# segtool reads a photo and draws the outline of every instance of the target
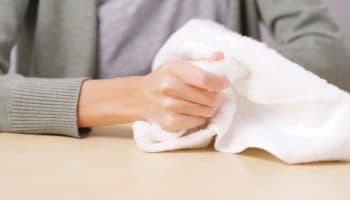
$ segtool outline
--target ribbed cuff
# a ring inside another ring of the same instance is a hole
[[[52,79],[30,78],[19,78],[13,86],[8,103],[9,128],[9,132],[39,134],[53,134],[70,136],[75,137],[80,137],[79,130],[77,124],[77,108],[82,82],[87,79],[80,78],[78,79]],[[85,129],[81,131],[86,135],[86,131]]]

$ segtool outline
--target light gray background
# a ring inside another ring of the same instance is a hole
[[[329,13],[339,26],[343,36],[344,36],[347,44],[348,49],[350,50],[350,0],[322,0],[327,4]],[[269,34],[268,34],[264,28],[263,29],[263,40],[267,42],[270,46],[274,46]]]

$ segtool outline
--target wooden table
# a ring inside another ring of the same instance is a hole
[[[28,135],[0,133],[0,200],[62,200],[66,199],[83,200],[93,200],[156,199],[172,199],[176,200],[187,199],[274,199],[313,199],[350,200],[350,163],[339,162],[335,163],[318,163],[306,165],[286,165],[267,153],[259,150],[249,150],[238,155],[219,153],[209,149],[162,153],[145,153],[138,149],[132,139],[132,134],[129,126],[119,126],[115,127],[104,127],[95,129],[89,137],[82,139],[75,139],[71,137]]]

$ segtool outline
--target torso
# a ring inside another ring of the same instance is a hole
[[[127,0],[99,0],[98,11],[99,26],[98,59],[98,78],[105,78],[138,75],[150,73],[152,61],[158,50],[161,46],[172,33],[192,18],[200,18],[212,20],[226,25],[228,12],[228,0],[222,0],[135,0],[131,1]]]

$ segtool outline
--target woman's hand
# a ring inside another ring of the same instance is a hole
[[[200,126],[205,123],[206,119],[212,117],[223,100],[222,90],[228,86],[228,80],[224,77],[207,72],[193,65],[190,61],[182,60],[170,60],[165,63],[157,70],[145,76],[119,78],[99,80],[87,80],[83,84],[78,105],[78,127],[90,127],[132,122],[138,120],[145,120],[155,122],[168,131],[175,131],[194,128]],[[214,61],[224,58],[222,53],[215,53],[207,60]]]
[[[145,77],[144,84],[142,89],[144,106],[143,107],[146,119],[149,121],[155,122],[168,131],[178,131],[184,129],[191,129],[203,125],[207,119],[212,117],[216,112],[218,107],[223,101],[223,95],[221,91],[228,86],[229,81],[224,77],[207,72],[193,65],[190,61],[178,60],[170,60],[165,63],[157,70]],[[215,61],[223,58],[222,52],[211,55],[210,61]]]

